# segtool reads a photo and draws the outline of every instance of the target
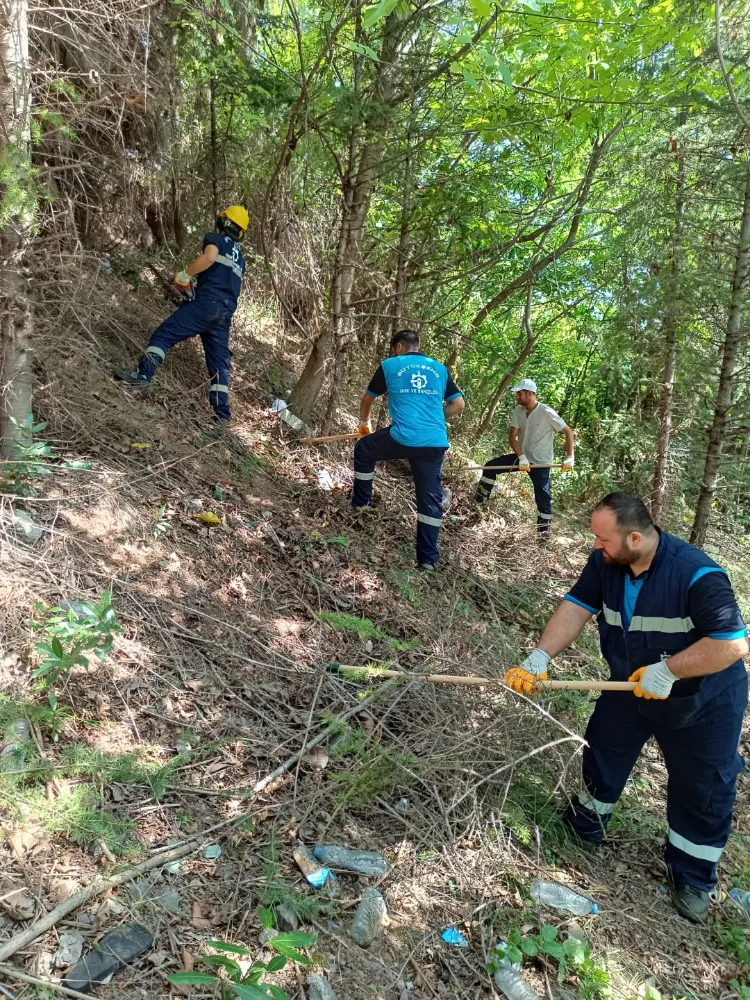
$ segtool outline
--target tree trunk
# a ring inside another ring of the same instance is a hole
[[[30,120],[31,106],[27,6],[27,0],[0,0],[0,122],[0,158],[10,172],[13,189],[12,200],[8,206],[9,216],[0,234],[0,383],[2,394],[2,408],[0,412],[0,454],[8,456],[20,435],[18,425],[25,422],[32,409],[31,390],[30,339],[32,327],[32,316],[23,264],[26,237],[35,211],[30,152]],[[0,187],[0,198],[8,198],[9,192]]]
[[[218,213],[218,185],[217,172],[218,168],[217,163],[218,158],[217,141],[216,96],[216,78],[212,75],[209,81],[210,111],[210,143],[211,165],[212,198],[213,212],[215,217]]]
[[[674,231],[670,256],[670,277],[662,329],[665,350],[659,406],[659,427],[650,505],[652,519],[658,523],[663,516],[666,508],[667,486],[672,429],[672,415],[678,344],[678,325],[681,288],[680,265],[681,247],[684,224],[685,192],[685,173],[684,162],[676,151],[677,167],[677,188]]]
[[[736,361],[742,337],[743,294],[747,280],[750,261],[750,168],[745,179],[744,197],[731,294],[727,317],[726,332],[714,416],[710,429],[703,477],[690,536],[691,543],[701,546],[705,543],[718,476],[728,412],[730,408]]]
[[[303,420],[309,420],[324,381],[331,346],[335,353],[334,373],[332,389],[322,429],[325,435],[335,418],[341,379],[349,349],[356,339],[351,308],[352,293],[357,268],[360,264],[361,246],[372,195],[377,182],[386,142],[391,106],[394,99],[395,81],[398,65],[398,40],[401,23],[400,15],[394,12],[386,20],[382,45],[372,89],[372,111],[365,123],[365,137],[356,171],[348,170],[342,182],[342,212],[330,292],[331,336],[324,330],[316,340],[312,353],[290,398],[290,409]],[[302,382],[307,378],[313,379],[309,384]],[[317,353],[315,364],[310,364]]]
[[[535,347],[536,339],[531,324],[532,287],[528,289],[523,319],[523,326],[526,339],[524,345],[497,387],[492,394],[477,429],[477,441],[485,434],[492,422],[497,405],[506,393],[511,383]]]

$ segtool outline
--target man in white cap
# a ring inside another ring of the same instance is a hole
[[[574,466],[574,436],[572,431],[554,409],[537,401],[537,385],[532,379],[522,378],[512,390],[515,394],[516,406],[513,412],[508,437],[512,453],[493,458],[487,465],[501,467],[496,470],[487,467],[477,485],[475,501],[483,505],[488,501],[498,474],[516,469],[527,472],[532,480],[538,513],[537,524],[538,537],[541,542],[547,542],[551,525],[552,513],[549,466],[553,463],[555,433],[564,432],[566,447],[566,457],[562,465],[563,471],[572,471]]]

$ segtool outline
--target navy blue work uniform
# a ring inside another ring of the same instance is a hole
[[[245,270],[245,262],[238,244],[225,234],[212,232],[203,237],[203,251],[210,245],[216,246],[219,252],[215,262],[197,276],[196,292],[194,300],[178,308],[152,335],[145,353],[139,361],[139,373],[150,381],[172,347],[189,338],[199,335],[203,345],[209,377],[209,401],[217,417],[226,420],[230,419],[229,392],[232,353],[229,348],[229,340],[231,320],[236,309]]]
[[[439,557],[438,542],[442,518],[442,501],[443,497],[441,473],[444,455],[449,445],[442,404],[462,396],[447,368],[441,363],[419,352],[410,352],[383,360],[366,390],[367,394],[377,397],[387,393],[392,426],[360,438],[354,449],[354,473],[353,506],[371,506],[375,465],[379,461],[406,459],[410,465],[415,485],[417,508],[417,525],[416,542],[417,560],[420,565],[436,565]]]
[[[639,700],[628,692],[603,692],[587,726],[583,763],[583,788],[566,813],[566,821],[585,841],[600,842],[618,799],[644,744],[653,736],[662,751],[668,773],[666,861],[675,882],[708,891],[716,884],[716,866],[730,833],[737,777],[744,767],[738,747],[748,695],[747,675],[741,659],[718,673],[676,681],[667,700]],[[634,578],[627,567],[605,564],[601,551],[593,551],[581,576],[565,598],[597,615],[602,653],[609,665],[612,680],[627,680],[634,671],[682,651],[702,638],[735,639],[748,635],[726,573],[702,551],[663,531],[650,569]]]

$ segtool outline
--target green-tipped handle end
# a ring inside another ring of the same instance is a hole
[[[328,673],[339,674],[341,665],[338,663],[331,663],[326,667]]]

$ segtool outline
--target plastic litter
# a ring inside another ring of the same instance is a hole
[[[221,846],[214,844],[206,847],[203,852],[203,857],[208,860],[214,860],[219,858],[222,853]]]
[[[747,913],[750,912],[750,892],[736,888],[732,888],[728,894],[729,898],[733,900],[734,903]]]
[[[330,491],[334,489],[334,481],[329,471],[324,469],[316,472],[316,476],[318,484],[318,488],[325,491]]]
[[[354,915],[350,933],[353,940],[363,948],[369,947],[377,936],[387,917],[387,908],[384,898],[378,889],[368,887],[363,892],[361,901]]]
[[[53,965],[57,968],[62,968],[73,965],[79,960],[82,954],[85,942],[83,935],[78,932],[74,931],[72,932],[64,932],[59,935],[59,943],[58,948],[53,957]]]
[[[521,962],[511,962],[507,955],[508,943],[500,939],[497,944],[494,957],[496,961],[502,953],[502,957],[499,962],[500,966],[504,968],[509,968],[518,971],[522,968]]]
[[[449,927],[441,935],[442,940],[446,943],[453,946],[461,948],[468,948],[469,942],[467,938],[455,927]]]
[[[320,865],[311,851],[303,845],[299,845],[293,852],[295,861],[310,885],[317,889],[326,889],[331,893],[337,888],[335,877],[329,868]]]
[[[307,983],[307,992],[308,1000],[337,1000],[337,997],[331,985],[321,976],[315,973],[311,973],[308,978]]]
[[[539,904],[548,906],[554,909],[564,910],[578,916],[598,913],[598,905],[589,898],[573,891],[568,888],[557,883],[534,879],[530,884],[530,894],[533,900]]]
[[[269,413],[278,413],[286,409],[288,405],[286,401],[281,399],[276,399],[271,405],[268,410]]]
[[[508,1000],[540,1000],[539,996],[528,985],[518,971],[510,967],[504,966],[497,970],[494,976],[495,984]]]
[[[4,733],[4,745],[0,751],[0,771],[8,773],[16,773],[23,770],[24,762],[23,744],[29,741],[31,737],[29,725],[25,719],[20,719],[9,724]]]
[[[387,859],[381,854],[377,852],[355,850],[333,845],[318,845],[314,850],[314,857],[325,865],[358,873],[363,875],[380,877],[388,873],[389,867]]]
[[[108,982],[121,968],[131,965],[139,957],[153,947],[153,937],[143,926],[136,924],[122,925],[118,930],[107,933],[98,942],[95,948],[90,951],[78,962],[61,983],[65,988],[88,994],[100,984]]]

